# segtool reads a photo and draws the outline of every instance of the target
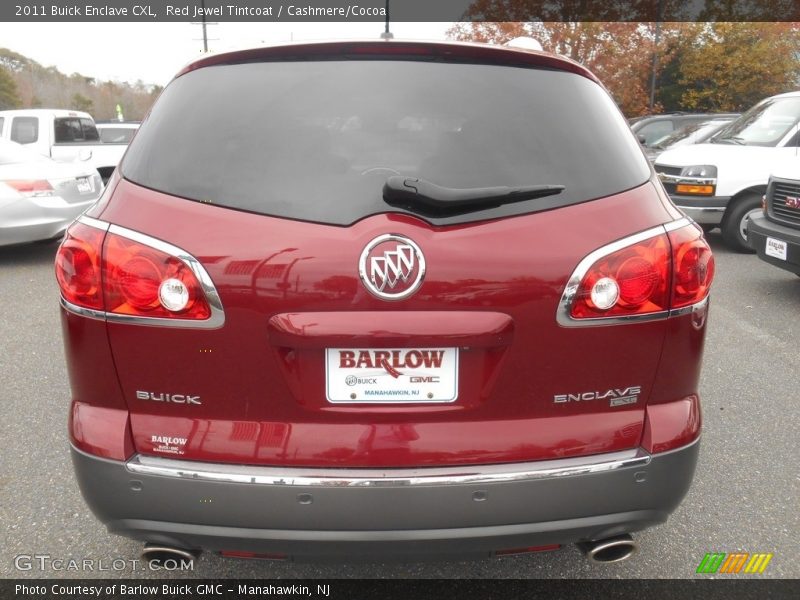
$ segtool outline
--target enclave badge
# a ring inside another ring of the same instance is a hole
[[[413,241],[403,236],[394,234],[386,234],[377,237],[367,244],[362,252],[359,262],[359,274],[367,290],[375,296],[385,300],[400,300],[411,296],[421,285],[425,272],[425,260],[421,250]]]

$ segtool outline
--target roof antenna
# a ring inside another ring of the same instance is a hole
[[[394,38],[393,34],[390,31],[390,15],[389,4],[390,0],[386,0],[385,5],[386,18],[385,23],[385,30],[381,33],[380,38],[386,40],[390,40]]]

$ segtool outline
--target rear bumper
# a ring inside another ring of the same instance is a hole
[[[800,275],[800,230],[772,222],[762,215],[757,215],[748,221],[748,243],[757,253],[758,258],[772,265]],[[786,243],[786,260],[766,254],[767,237]]]
[[[72,457],[81,491],[94,513],[114,533],[149,542],[210,550],[235,550],[286,555],[299,558],[338,557],[344,559],[385,556],[414,559],[430,556],[487,556],[499,550],[599,539],[663,523],[689,490],[700,448],[698,440],[678,450],[651,455],[640,449],[577,459],[565,459],[523,464],[437,469],[348,470],[334,469],[277,469],[273,467],[241,467],[136,456],[127,463],[98,458],[72,447]]]
[[[7,204],[0,208],[0,246],[32,242],[54,238],[62,234],[73,221],[97,201],[96,197],[81,202],[69,203],[59,197],[44,197],[42,198],[28,198]]]

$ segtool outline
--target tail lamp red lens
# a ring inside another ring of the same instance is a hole
[[[46,180],[5,180],[4,183],[14,189],[21,194],[28,197],[35,196],[47,196],[52,195],[53,189],[50,183]]]
[[[176,319],[201,320],[210,318],[211,311],[200,283],[190,268],[181,260],[159,249],[112,232],[107,232],[78,222],[71,226],[56,256],[56,274],[64,299],[75,306],[122,315]]]
[[[101,286],[101,275],[100,252],[105,232],[81,223],[75,223],[69,229],[56,255],[55,264],[56,276],[64,299],[72,304],[82,307],[102,311],[104,307]]]
[[[693,305],[707,297],[714,273],[714,260],[711,251],[700,230],[692,224],[669,232],[659,233],[610,253],[594,262],[587,270],[579,285],[571,306],[570,315],[573,319],[616,317],[652,314]]]
[[[674,272],[671,305],[672,309],[693,305],[707,296],[715,273],[715,263],[711,250],[701,233],[694,226],[688,226],[668,233],[672,248],[672,259]]]
[[[207,319],[210,315],[210,310],[201,287],[194,274],[183,261],[166,253],[133,240],[109,232],[104,243],[103,265],[104,289],[107,311],[112,313],[142,316],[193,319]],[[160,291],[163,284],[173,280],[181,282],[189,294],[185,306],[178,308],[162,301]]]
[[[596,261],[589,269],[583,278],[572,305],[571,316],[579,319],[621,316],[667,310],[669,299],[669,269],[670,253],[668,237],[664,234],[650,238],[612,253]],[[616,300],[611,304],[598,301],[598,288],[602,287],[606,288],[610,285],[609,281],[616,284],[618,291]]]

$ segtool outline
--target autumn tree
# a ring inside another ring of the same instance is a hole
[[[683,108],[699,111],[740,111],[748,108],[765,97],[796,89],[800,75],[800,29],[797,23],[710,23],[705,25],[684,53],[679,68],[679,82],[683,88],[681,103]]]
[[[0,110],[12,109],[19,107],[20,101],[17,92],[16,84],[12,76],[5,67],[0,66]]]
[[[91,113],[93,109],[93,103],[91,99],[79,93],[74,93],[71,99],[70,108],[78,111],[87,112]]]
[[[606,86],[625,114],[631,116],[642,114],[648,110],[653,52],[665,54],[667,50],[667,40],[675,35],[675,28],[662,27],[661,39],[657,47],[655,43],[655,27],[654,23],[601,22],[472,22],[457,24],[447,32],[449,36],[459,40],[484,42],[501,44],[520,36],[534,37],[541,43],[544,50],[568,57],[586,66],[595,73]]]
[[[800,23],[742,22],[697,23],[693,22],[571,22],[515,21],[510,18],[530,18],[530,7],[538,3],[518,0],[477,0],[473,5],[477,16],[487,15],[505,20],[494,22],[461,22],[448,31],[452,38],[501,44],[521,35],[537,38],[545,50],[566,56],[585,65],[601,79],[625,114],[630,117],[649,112],[651,81],[655,70],[656,82],[654,110],[741,111],[765,97],[796,88],[800,79]],[[572,5],[569,0],[560,0],[552,4],[563,9]],[[677,10],[668,4],[669,11]]]
[[[46,67],[29,58],[5,48],[0,48],[0,70],[7,73],[16,87],[17,106],[25,108],[43,107],[54,108],[72,108],[89,112],[97,119],[113,119],[116,115],[115,105],[120,104],[125,108],[125,116],[130,119],[140,119],[145,115],[161,88],[138,81],[132,84],[125,82],[100,81],[93,77],[77,73],[66,75],[53,66]]]

